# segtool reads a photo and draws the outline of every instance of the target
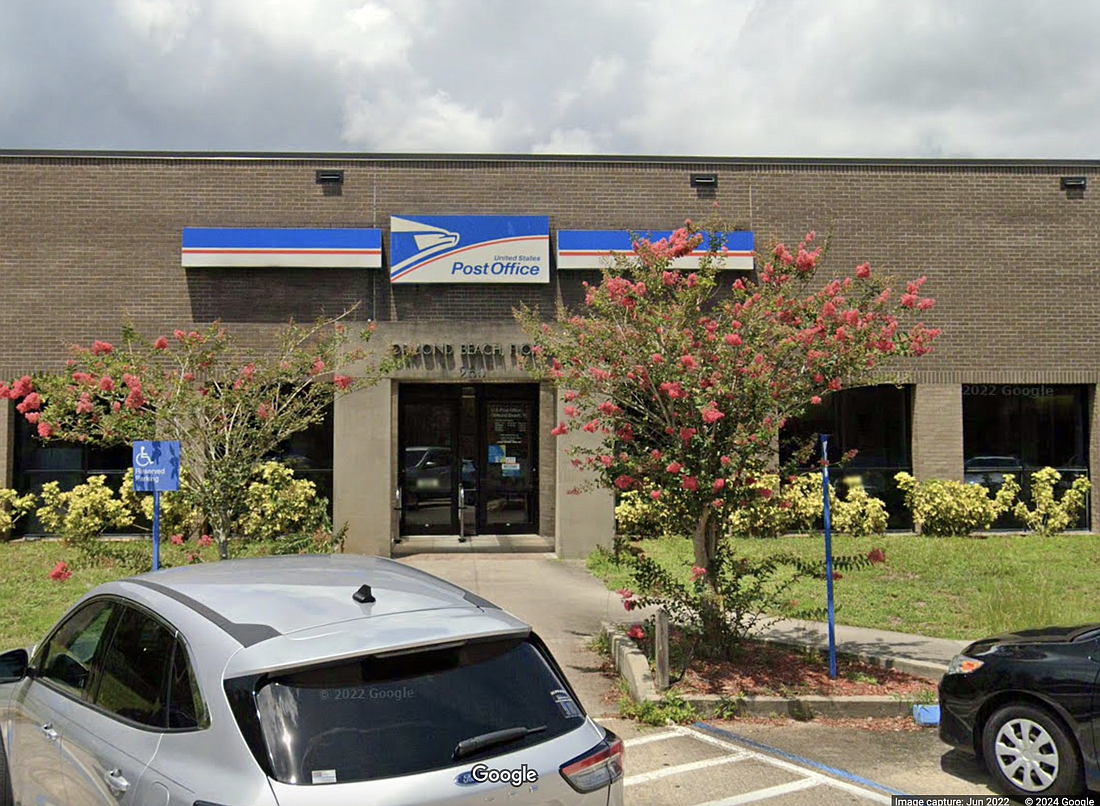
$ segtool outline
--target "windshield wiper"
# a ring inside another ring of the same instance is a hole
[[[527,737],[532,734],[545,731],[547,726],[543,725],[531,728],[523,726],[518,726],[479,735],[460,741],[453,752],[452,759],[457,760],[477,753],[491,747],[511,743]]]

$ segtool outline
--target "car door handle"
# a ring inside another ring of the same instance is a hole
[[[120,769],[116,768],[105,773],[104,778],[109,788],[114,792],[119,794],[124,793],[129,789],[130,785],[128,781],[122,776]]]
[[[59,736],[58,732],[53,729],[52,723],[48,723],[41,726],[41,729],[49,742],[53,742],[58,740]]]

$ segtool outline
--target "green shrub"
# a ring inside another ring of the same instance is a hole
[[[930,479],[919,482],[910,474],[902,472],[895,475],[899,488],[904,494],[906,505],[911,511],[915,526],[924,534],[934,536],[968,536],[972,531],[988,529],[997,518],[1008,510],[1020,488],[1012,474],[1004,474],[1002,485],[994,497],[990,498],[990,491],[981,485],[949,480]]]
[[[869,495],[863,486],[862,479],[857,476],[850,476],[843,479],[846,486],[846,498],[842,501],[832,496],[830,500],[831,516],[831,526],[835,531],[855,536],[881,535],[886,531],[888,517],[884,501]]]
[[[37,497],[31,493],[19,497],[15,490],[7,488],[0,488],[0,536],[7,535],[18,521],[35,509]]]
[[[130,528],[135,520],[133,512],[106,484],[106,475],[89,476],[87,481],[69,491],[61,492],[58,482],[47,482],[41,490],[42,505],[37,511],[37,516],[47,530],[60,536],[69,544],[78,547],[85,546],[106,531]]]
[[[1017,503],[1013,511],[1017,518],[1038,535],[1047,536],[1061,533],[1075,523],[1080,512],[1084,507],[1091,484],[1087,478],[1078,477],[1064,493],[1060,501],[1055,499],[1055,488],[1061,480],[1061,474],[1050,466],[1031,474],[1031,497],[1034,508],[1030,509],[1021,501]]]
[[[614,511],[617,533],[621,535],[630,535],[642,537],[657,537],[663,534],[666,522],[662,506],[657,502],[637,491],[628,491],[621,494]]]
[[[288,467],[273,460],[261,465],[257,472],[258,480],[250,483],[245,501],[246,511],[237,523],[237,528],[244,536],[268,539],[293,533],[312,533],[324,524],[327,510],[327,500],[316,495],[316,486],[312,481],[294,478],[294,472]]]

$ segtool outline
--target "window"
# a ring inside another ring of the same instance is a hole
[[[994,490],[999,488],[1004,474],[1012,473],[1021,485],[1020,499],[1031,505],[1030,476],[1038,470],[1049,465],[1059,471],[1063,477],[1054,495],[1059,496],[1078,476],[1088,476],[1087,388],[1083,386],[1051,385],[963,384],[963,406],[964,481],[985,484]],[[1020,525],[1011,514],[1006,514],[994,525],[1001,528],[1018,529]],[[1088,529],[1087,506],[1076,526]]]
[[[184,646],[175,636],[175,631],[154,617],[136,608],[126,608],[120,617],[110,646],[104,656],[94,699],[97,706],[130,721],[149,727],[165,729],[191,729],[205,725],[206,713],[194,679]]]
[[[843,390],[826,397],[820,405],[811,407],[800,417],[785,426],[780,443],[780,460],[786,463],[796,458],[799,450],[824,433],[829,434],[829,460],[837,463],[849,449],[857,452],[855,458],[832,473],[838,482],[845,477],[859,476],[869,494],[884,501],[889,515],[888,529],[911,529],[911,519],[893,477],[900,471],[912,472],[910,441],[910,386],[878,385]],[[808,459],[798,462],[803,470],[818,469],[820,446],[815,446]],[[838,490],[843,495],[844,484],[837,484]]]
[[[44,680],[77,697],[83,697],[87,687],[92,664],[115,606],[107,600],[99,600],[88,604],[68,618],[51,636],[40,651],[39,660],[35,665],[39,669],[38,678]]]
[[[510,727],[541,728],[525,737],[469,755],[470,762],[535,745],[574,730],[584,722],[583,713],[538,647],[529,641],[517,640],[471,643],[460,647],[411,653],[388,658],[364,658],[328,668],[298,671],[273,678],[258,691],[255,700],[262,733],[276,778],[284,783],[305,784],[373,780],[454,766],[453,752],[461,741]],[[247,736],[251,726],[241,725]],[[317,781],[318,771],[326,775]]]

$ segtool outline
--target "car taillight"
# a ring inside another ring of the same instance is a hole
[[[609,785],[623,776],[624,766],[624,745],[619,737],[608,731],[605,740],[592,749],[561,766],[560,771],[562,775],[572,788],[582,793],[588,793]]]

